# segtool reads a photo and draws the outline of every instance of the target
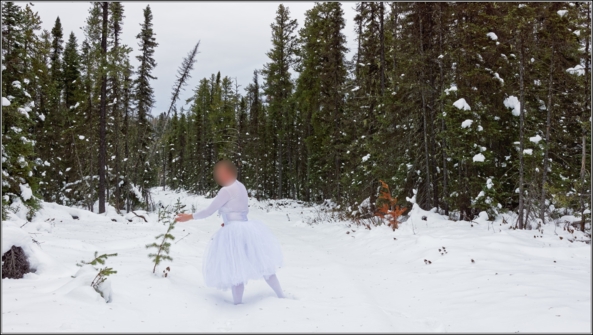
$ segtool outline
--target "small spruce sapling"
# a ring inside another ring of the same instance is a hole
[[[160,240],[160,245],[154,242],[145,246],[148,248],[153,248],[157,249],[157,253],[150,253],[148,256],[154,260],[153,274],[156,272],[156,266],[160,264],[164,260],[173,260],[169,255],[171,243],[169,242],[176,238],[170,233],[175,227],[176,220],[175,217],[178,213],[183,213],[185,205],[181,204],[179,197],[173,208],[166,206],[159,210],[158,217],[159,221],[166,225],[168,224],[168,228],[166,232],[155,237],[156,241]]]
[[[100,269],[98,274],[95,277],[91,283],[91,285],[96,292],[97,292],[104,298],[103,292],[99,289],[99,287],[103,282],[107,280],[107,278],[109,275],[117,273],[117,271],[114,271],[113,268],[107,267]]]
[[[180,198],[177,198],[177,200],[173,208],[173,214],[176,215],[179,213],[185,213],[185,209],[186,205],[181,203]]]
[[[94,257],[95,257],[92,261],[88,262],[84,261],[80,261],[82,262],[75,264],[80,267],[81,267],[85,265],[92,265],[94,266],[98,264],[104,265],[105,264],[105,260],[109,257],[117,256],[118,254],[117,253],[109,254],[103,254],[99,256],[97,251],[95,251]]]
[[[104,265],[108,257],[113,257],[118,255],[117,253],[109,254],[105,254],[99,255],[96,250],[94,254],[94,258],[91,262],[82,261],[76,264],[77,266],[81,267],[85,265],[92,265],[94,269],[99,271],[91,283],[91,287],[104,298],[104,294],[100,289],[100,285],[107,280],[107,277],[118,272],[112,269],[114,268],[105,267],[98,269],[94,266],[98,264]]]
[[[399,223],[398,218],[405,212],[406,208],[397,205],[397,198],[392,198],[390,190],[388,185],[384,181],[380,180],[381,186],[382,184],[381,191],[379,197],[379,205],[377,210],[376,215],[388,221],[388,225],[394,230],[398,228]]]

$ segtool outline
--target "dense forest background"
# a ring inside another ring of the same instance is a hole
[[[199,45],[188,45],[189,53],[180,66],[168,111],[153,111],[154,50],[158,47],[158,32],[152,31],[152,11],[147,5],[134,48],[120,42],[125,17],[123,2],[91,3],[84,28],[85,39],[78,42],[73,33],[64,32],[57,17],[52,31],[40,30],[41,17],[28,5],[2,2],[2,212],[16,202],[24,202],[32,216],[42,200],[104,212],[106,202],[122,212],[139,208],[154,209],[149,189],[156,186],[210,195],[218,189],[211,177],[213,163],[225,157],[239,166],[240,179],[255,198],[295,198],[312,203],[331,200],[336,208],[353,217],[373,215],[382,179],[402,205],[415,193],[419,207],[436,210],[455,219],[471,219],[484,210],[492,217],[503,211],[518,212],[517,228],[532,228],[564,213],[573,213],[590,222],[591,177],[591,4],[587,2],[472,2],[448,3],[356,2],[356,17],[345,18],[339,2],[312,3],[303,23],[292,19],[288,6],[279,5],[275,19],[270,17],[272,48],[267,52],[268,62],[254,71],[252,84],[241,90],[228,74],[215,73],[199,82],[186,109],[177,107],[180,94],[195,63]],[[352,59],[346,58],[345,20],[354,20],[358,46]],[[137,68],[130,64],[131,56],[139,60]],[[367,212],[361,211],[361,203],[370,205]]]

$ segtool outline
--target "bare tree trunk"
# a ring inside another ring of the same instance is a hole
[[[443,137],[442,145],[443,165],[443,200],[445,215],[449,215],[449,210],[447,201],[445,199],[448,194],[448,175],[447,166],[446,137]],[[438,3],[439,13],[439,55],[442,55],[443,34],[442,17],[442,7],[443,3]],[[439,86],[439,95],[442,94],[444,86],[444,75],[442,59],[439,58],[440,81]],[[444,132],[446,131],[445,121],[443,117],[441,120],[441,131]],[[444,113],[444,108],[443,99],[440,99],[440,110],[441,114]]]
[[[162,179],[162,183],[163,191],[165,191],[166,187],[166,174],[167,162],[167,158],[165,154],[164,153],[165,148],[164,150],[165,144],[163,147],[163,166]]]
[[[93,180],[92,176],[94,175],[92,171],[93,171],[94,162],[93,158],[94,156],[95,132],[91,132],[90,141],[90,149],[91,153],[89,156],[89,165],[90,169],[89,174],[91,178],[90,181],[91,186],[93,185]],[[93,110],[92,99],[93,101],[92,88],[91,90],[92,85],[87,85],[87,91],[91,93],[88,94],[88,98],[87,103],[88,107],[87,111],[89,118],[89,124],[93,126]],[[95,187],[90,187],[88,196],[86,196],[87,200],[87,204],[90,211],[93,212],[94,210],[94,188]],[[90,77],[91,74],[86,75]],[[89,83],[90,79],[89,77]]]
[[[395,92],[396,74],[395,74],[397,62],[396,53],[396,49],[397,31],[397,27],[399,11],[398,10],[398,4],[397,2],[393,2],[391,6],[391,8],[393,19],[393,52],[392,50],[393,58],[392,60],[393,64],[393,70],[392,68],[394,75],[393,80],[394,90]]]
[[[364,9],[365,3],[366,2],[361,2],[360,7],[360,15],[361,17],[358,23],[358,39],[357,58],[357,62],[355,67],[356,71],[356,78],[360,78],[359,74],[360,62],[361,47],[362,33],[362,17]]]
[[[580,195],[581,225],[583,232],[586,223],[584,215],[585,207],[584,194],[587,192],[585,179],[586,175],[586,164],[587,160],[586,141],[587,129],[582,126],[582,154],[580,176],[581,188]],[[585,54],[585,59],[585,103],[584,116],[581,122],[585,122],[586,118],[586,114],[591,112],[590,97],[591,99],[590,90],[590,77],[589,73],[590,67],[590,55]],[[589,25],[591,23],[590,10],[591,3],[586,3],[587,9],[587,21]],[[590,36],[586,38],[585,47],[585,52],[588,53],[590,45]]]
[[[106,59],[107,45],[106,41],[107,37],[108,9],[108,2],[102,2],[102,9],[103,18],[102,27],[102,37],[101,44],[102,56],[101,69],[102,77],[100,105],[100,141],[99,164],[99,213],[105,213],[105,186],[106,180],[105,176],[106,154],[106,80],[106,73],[104,68],[106,64]]]
[[[311,201],[311,189],[310,185],[311,177],[311,151],[309,146],[305,146],[307,160],[306,165],[305,199],[307,202]],[[311,111],[308,111],[306,117],[306,131],[305,138],[308,138],[313,132],[311,118],[312,120],[312,115]]]
[[[124,179],[120,179],[120,150],[119,146],[120,130],[120,118],[121,112],[118,106],[122,105],[120,98],[120,91],[118,73],[113,75],[113,91],[114,95],[113,110],[113,114],[115,114],[114,121],[114,131],[115,135],[113,139],[114,143],[115,160],[114,164],[115,180],[115,195],[114,204],[117,211],[119,211],[122,206],[121,199],[121,181]],[[114,34],[114,44],[113,49],[118,54],[120,27],[118,20],[114,20],[113,32]]]
[[[584,226],[584,214],[585,208],[584,195],[586,191],[585,183],[586,167],[586,159],[587,155],[586,148],[586,141],[585,130],[583,130],[582,143],[582,154],[581,165],[580,176],[582,187],[580,194],[580,204],[581,218],[583,222],[583,228]]]
[[[421,70],[421,75],[420,79],[422,102],[423,120],[424,138],[425,160],[426,168],[426,172],[425,191],[426,193],[424,197],[426,200],[425,206],[429,209],[432,207],[431,200],[431,188],[430,161],[428,143],[428,127],[427,116],[426,99],[424,85],[425,76],[424,75],[424,70]],[[421,59],[424,60],[423,31],[422,19],[420,15],[422,11],[418,10],[419,22],[419,38],[421,55]]]
[[[278,131],[280,132],[278,137],[277,160],[277,165],[278,173],[277,177],[278,183],[278,187],[277,191],[278,193],[277,197],[278,199],[282,198],[283,187],[283,169],[282,152],[283,132],[283,128]],[[282,124],[279,126],[282,127]]]
[[[126,185],[125,192],[125,196],[126,212],[129,213],[131,209],[130,206],[131,206],[129,196],[129,182],[127,170],[128,165],[129,153],[129,136],[130,138],[129,129],[129,119],[128,115],[129,103],[129,89],[127,85],[124,94],[124,100],[123,104],[124,114],[123,129],[124,127],[124,158],[123,171],[124,181]],[[126,82],[130,81],[130,79],[126,73],[124,80]]]
[[[545,205],[546,193],[547,175],[549,163],[549,154],[550,132],[550,128],[552,108],[553,79],[554,57],[555,50],[552,44],[550,60],[548,91],[547,114],[546,125],[544,158],[542,180],[541,194],[540,207],[540,219],[542,220],[542,224],[546,224],[545,217]]]
[[[381,97],[385,96],[384,95],[385,85],[385,55],[384,48],[385,50],[384,43],[384,3],[380,1],[379,5],[380,13],[379,12],[380,18],[380,54],[381,70],[380,74],[381,86]]]
[[[524,37],[520,36],[520,46],[519,44],[520,58],[519,78],[520,84],[520,127],[519,131],[520,139],[520,143],[519,158],[520,162],[519,171],[519,192],[518,229],[526,229],[526,223],[524,219],[524,156],[523,152],[524,150],[524,57],[523,38]],[[521,34],[523,32],[518,32]]]

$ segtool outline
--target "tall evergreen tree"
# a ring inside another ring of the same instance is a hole
[[[79,91],[80,81],[79,83],[80,75],[80,70],[77,39],[72,31],[65,46],[63,60],[63,77],[64,97],[64,101],[67,108],[70,108],[76,104],[79,100],[80,93]]]
[[[344,86],[346,82],[347,72],[345,61],[345,55],[347,51],[345,37],[342,31],[345,25],[341,3],[324,2],[315,4],[313,8],[306,12],[305,24],[300,33],[301,46],[300,57],[301,61],[296,93],[299,113],[304,130],[302,134],[306,143],[307,160],[302,160],[306,165],[302,172],[306,179],[303,190],[305,198],[309,200],[311,195],[307,192],[317,184],[324,185],[319,189],[321,193],[314,195],[315,200],[331,198],[340,201],[340,180],[343,167],[344,143],[343,127],[341,123],[341,116],[345,111],[345,103]]]
[[[291,19],[289,8],[280,4],[276,13],[275,21],[271,24],[272,32],[272,48],[267,54],[270,61],[265,64],[262,72],[265,82],[264,91],[267,97],[270,128],[275,135],[273,148],[274,152],[275,176],[275,189],[272,193],[278,198],[285,197],[285,186],[287,178],[286,174],[288,157],[286,155],[290,139],[287,135],[289,126],[293,124],[294,118],[294,112],[291,100],[294,86],[289,69],[295,64],[295,55],[297,43],[297,37],[295,33],[297,26],[297,19]]]
[[[62,71],[61,60],[64,49],[63,42],[63,34],[61,22],[59,17],[57,17],[54,26],[51,31],[52,37],[51,65],[52,78],[57,84],[58,92],[61,88],[60,82],[62,78]]]
[[[141,31],[137,36],[140,55],[136,56],[139,62],[135,84],[135,95],[137,114],[137,137],[135,146],[135,150],[138,154],[135,164],[134,169],[135,176],[134,183],[139,186],[146,206],[149,207],[149,188],[154,180],[154,175],[150,166],[148,154],[152,136],[152,131],[149,119],[152,108],[154,104],[154,91],[150,84],[150,80],[158,79],[151,74],[157,64],[154,58],[154,51],[158,44],[154,36],[156,35],[153,30],[153,18],[151,9],[148,4],[144,11],[144,20],[141,24]]]
[[[107,46],[108,24],[108,2],[102,2],[102,22],[101,45],[101,86],[100,109],[99,142],[100,140],[99,151],[99,203],[99,213],[105,213],[106,189],[106,171],[105,171],[107,151],[106,134],[106,116],[107,95],[107,75],[106,71],[107,59]]]
[[[35,159],[34,147],[35,143],[32,137],[31,131],[36,118],[33,98],[29,92],[31,80],[32,64],[31,54],[27,52],[27,44],[32,41],[27,30],[23,29],[34,18],[31,11],[26,12],[11,2],[4,2],[2,6],[2,78],[1,94],[2,106],[2,195],[2,219],[6,219],[7,207],[17,201],[23,202],[29,210],[26,216],[30,218],[39,205],[36,195],[38,181],[33,172],[34,168],[38,163]],[[34,23],[28,27],[33,32],[39,29],[39,25]]]

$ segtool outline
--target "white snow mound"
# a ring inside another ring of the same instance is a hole
[[[542,140],[542,137],[539,135],[535,135],[537,136],[531,137],[529,139],[530,141],[537,144],[538,143]]]
[[[461,125],[462,128],[468,128],[472,125],[473,121],[474,120],[468,119],[464,121],[463,121]]]
[[[27,184],[20,184],[21,196],[25,201],[29,200],[32,196],[32,191],[29,185]]]
[[[473,157],[473,162],[484,162],[485,160],[485,156],[481,153],[477,154]]]
[[[520,116],[520,103],[517,97],[515,96],[510,96],[504,100],[504,104],[506,108],[512,109],[512,114],[515,116]]]
[[[454,106],[461,110],[471,110],[470,106],[469,105],[464,98],[460,98],[460,99],[453,103]]]

